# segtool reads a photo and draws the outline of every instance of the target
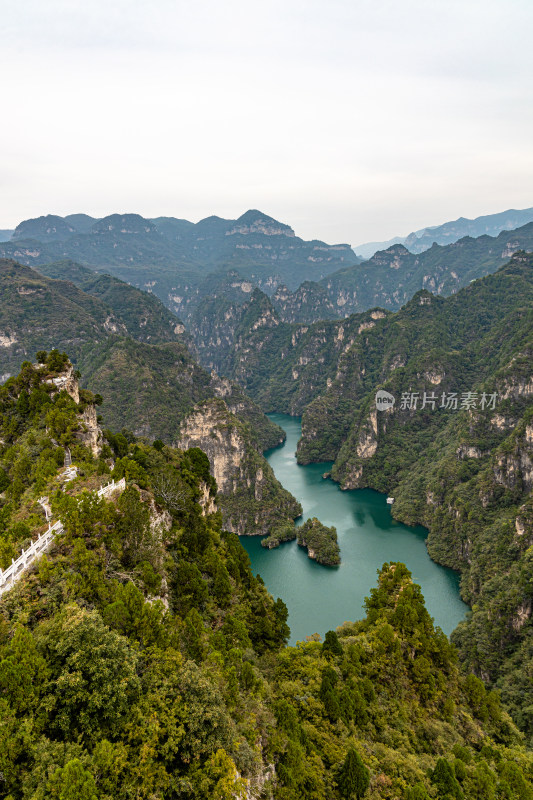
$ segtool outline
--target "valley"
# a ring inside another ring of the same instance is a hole
[[[3,6],[0,191],[0,800],[533,800],[533,93],[532,2],[270,2],[18,2]]]
[[[449,636],[466,614],[468,606],[460,600],[458,575],[430,560],[425,544],[427,531],[420,526],[410,527],[393,520],[384,495],[369,490],[343,491],[333,482],[322,477],[332,466],[328,462],[303,466],[297,464],[295,454],[301,431],[300,419],[275,413],[270,418],[285,430],[287,437],[283,445],[267,452],[266,456],[278,480],[302,504],[303,513],[298,525],[316,515],[326,525],[334,525],[338,530],[342,562],[340,567],[324,567],[309,559],[306,552],[295,541],[282,544],[277,550],[265,550],[256,537],[241,537],[241,542],[250,557],[253,572],[260,574],[270,592],[283,598],[289,610],[288,623],[291,629],[291,645],[317,632],[323,638],[327,630],[334,629],[348,619],[357,619],[362,616],[370,579],[386,561],[403,561],[423,591],[428,610],[438,626]]]
[[[0,599],[0,707],[2,714],[0,761],[3,793],[22,798],[29,791],[83,791],[103,800],[134,793],[147,800],[154,791],[164,796],[177,778],[191,800],[216,791],[221,799],[301,796],[312,800],[339,795],[336,775],[354,760],[364,778],[365,792],[373,800],[428,798],[450,785],[467,800],[478,800],[482,780],[507,800],[530,797],[531,754],[495,692],[487,690],[480,679],[458,669],[456,650],[429,616],[421,591],[403,562],[384,563],[366,599],[364,618],[326,631],[323,642],[313,635],[296,647],[288,647],[287,609],[282,599],[274,600],[259,576],[255,576],[237,536],[224,530],[216,505],[218,494],[207,456],[195,447],[184,449],[100,430],[93,447],[83,419],[96,416],[97,396],[64,379],[72,368],[60,353],[52,351],[35,367],[29,362],[0,389],[0,470],[4,529],[0,552],[2,563],[47,525],[39,498],[50,497],[53,517],[61,519],[62,531],[47,550]],[[66,446],[77,468],[77,476],[59,488]],[[119,484],[121,493],[97,490]],[[307,563],[328,574],[302,554]]]
[[[513,747],[533,741],[531,678],[533,487],[532,385],[533,225],[411,252],[398,244],[358,264],[345,248],[298,240],[291,228],[255,211],[235,221],[210,218],[195,226],[183,220],[114,215],[100,222],[81,215],[24,223],[2,247],[0,324],[1,424],[0,512],[6,529],[0,544],[1,569],[41,532],[36,498],[47,490],[65,515],[71,494],[51,486],[59,445],[72,447],[81,470],[72,491],[94,490],[97,475],[125,481],[128,506],[86,512],[105,539],[72,521],[71,534],[2,597],[3,625],[15,625],[11,596],[25,607],[35,582],[61,587],[74,562],[86,577],[68,590],[122,636],[152,640],[125,621],[122,605],[164,603],[158,647],[175,647],[181,658],[210,672],[211,655],[220,662],[218,707],[230,727],[244,710],[235,699],[244,685],[263,687],[251,702],[258,722],[249,740],[268,742],[259,756],[243,758],[232,745],[232,762],[249,787],[267,785],[273,758],[279,797],[299,783],[295,773],[322,759],[314,780],[335,791],[321,745],[303,745],[291,699],[293,676],[285,684],[283,664],[302,660],[301,692],[315,668],[313,659],[324,659],[318,691],[334,748],[357,733],[375,755],[384,746],[369,689],[356,688],[365,646],[371,649],[369,673],[377,687],[384,646],[387,664],[395,662],[395,636],[425,637],[419,657],[438,666],[442,648],[451,654],[437,683],[416,676],[422,694],[414,706],[404,696],[404,713],[416,716],[424,703],[449,743],[456,708],[480,717],[495,742]],[[135,560],[135,520],[121,546],[122,516],[143,520],[148,510],[170,532],[138,544],[147,559]],[[293,539],[310,517],[322,537],[338,536],[340,559],[333,545],[322,559],[307,542]],[[416,781],[433,791],[418,760],[384,796],[395,800]],[[416,633],[397,617],[390,595],[402,587]],[[331,644],[347,685],[337,690],[326,665]],[[303,747],[294,773],[284,755],[293,735]],[[408,675],[429,675],[424,662],[410,665],[409,646],[402,644]],[[67,396],[42,388],[46,374],[70,387]],[[378,389],[395,398],[394,407],[378,412],[374,398]],[[97,578],[100,547],[107,547],[105,578]],[[275,715],[278,734],[272,736],[260,715]],[[69,613],[56,593],[51,615]],[[57,735],[53,714],[44,725],[50,741]],[[463,785],[465,796],[477,800],[471,777]],[[62,578],[46,578],[49,557]],[[83,530],[88,556],[76,542],[75,532]],[[184,292],[170,300],[179,273]],[[460,398],[445,409],[440,397]],[[235,648],[249,654],[234,664]],[[294,720],[283,735],[284,713]],[[361,692],[362,713],[351,706]],[[420,759],[421,743],[410,754]]]

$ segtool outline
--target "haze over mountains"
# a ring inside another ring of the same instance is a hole
[[[97,221],[84,215],[73,215],[63,218],[52,215],[22,222],[14,231],[11,241],[1,247],[3,257],[13,257],[31,266],[69,257],[88,266],[110,269],[118,277],[146,289],[151,289],[168,305],[172,298],[190,290],[208,274],[222,268],[237,266],[246,278],[266,288],[283,282],[295,289],[304,278],[318,280],[338,268],[358,261],[348,244],[329,245],[317,240],[306,242],[295,235],[291,228],[256,210],[250,210],[236,220],[226,220],[213,216],[196,223],[164,216],[150,221],[136,214],[114,214]]]
[[[480,216],[474,219],[461,218],[435,226],[428,227],[412,232],[404,237],[394,237],[389,240],[371,242],[354,246],[354,250],[360,257],[365,259],[370,258],[377,250],[384,250],[395,244],[402,244],[413,253],[420,253],[431,247],[433,243],[444,245],[452,243],[465,236],[476,237],[484,235],[496,236],[504,230],[511,230],[521,226],[533,220],[533,208],[520,210],[510,209],[499,213]]]
[[[533,218],[533,208],[520,211],[507,211],[473,220],[461,219],[405,237],[414,250],[428,246],[422,253],[415,253],[396,243],[361,264],[348,244],[330,245],[317,240],[307,242],[296,236],[292,228],[257,210],[250,210],[234,221],[212,216],[197,223],[171,217],[146,219],[136,214],[114,214],[99,220],[82,213],[62,217],[51,215],[20,222],[8,242],[0,243],[0,255],[39,268],[51,262],[75,261],[95,271],[104,271],[155,295],[191,329],[197,327],[205,299],[238,305],[247,302],[255,286],[268,294],[282,321],[311,323],[323,319],[338,319],[379,305],[396,310],[420,289],[426,288],[437,294],[450,295],[473,280],[497,269],[517,249],[533,250],[533,223],[527,223],[511,233],[502,229]],[[428,237],[451,243],[430,246]],[[464,234],[472,234],[485,232],[476,238]]]

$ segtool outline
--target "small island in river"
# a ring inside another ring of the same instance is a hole
[[[337,539],[337,532],[335,527],[328,527],[322,524],[317,518],[313,517],[307,520],[301,527],[297,528],[290,524],[281,525],[274,529],[269,536],[261,540],[261,546],[270,549],[277,548],[281,543],[297,539],[298,545],[307,548],[309,557],[321,564],[332,566],[340,564],[340,550]]]
[[[297,540],[299,545],[307,548],[309,557],[324,565],[332,566],[340,564],[340,549],[338,544],[336,528],[323,525],[315,516],[307,520],[302,526],[297,529]]]

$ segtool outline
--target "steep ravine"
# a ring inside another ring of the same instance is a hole
[[[275,477],[271,468],[258,448],[251,429],[230,412],[225,402],[220,397],[200,403],[181,424],[176,445],[182,448],[198,447],[207,454],[219,492],[218,503],[223,516],[224,527],[234,533],[249,535],[259,534],[268,535],[279,526],[295,519],[301,512],[300,504],[281,485]],[[278,440],[283,442],[283,434]]]

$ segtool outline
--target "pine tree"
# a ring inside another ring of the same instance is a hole
[[[232,592],[232,587],[227,569],[223,563],[219,562],[217,566],[214,584],[214,593],[222,608],[226,608],[230,601]]]
[[[369,786],[370,779],[368,770],[364,765],[360,756],[353,746],[349,749],[344,762],[339,772],[337,783],[341,796],[347,800],[359,799],[363,797]]]
[[[343,650],[337,635],[335,631],[331,630],[326,632],[324,642],[322,648],[322,652],[326,655],[335,655],[339,656],[343,654]]]
[[[404,796],[404,800],[430,800],[430,798],[425,787],[422,783],[417,783],[415,786],[408,788]]]
[[[444,796],[448,795],[457,800],[462,800],[463,796],[459,783],[455,777],[453,769],[446,759],[439,758],[431,778],[432,782],[437,788],[440,794]]]

